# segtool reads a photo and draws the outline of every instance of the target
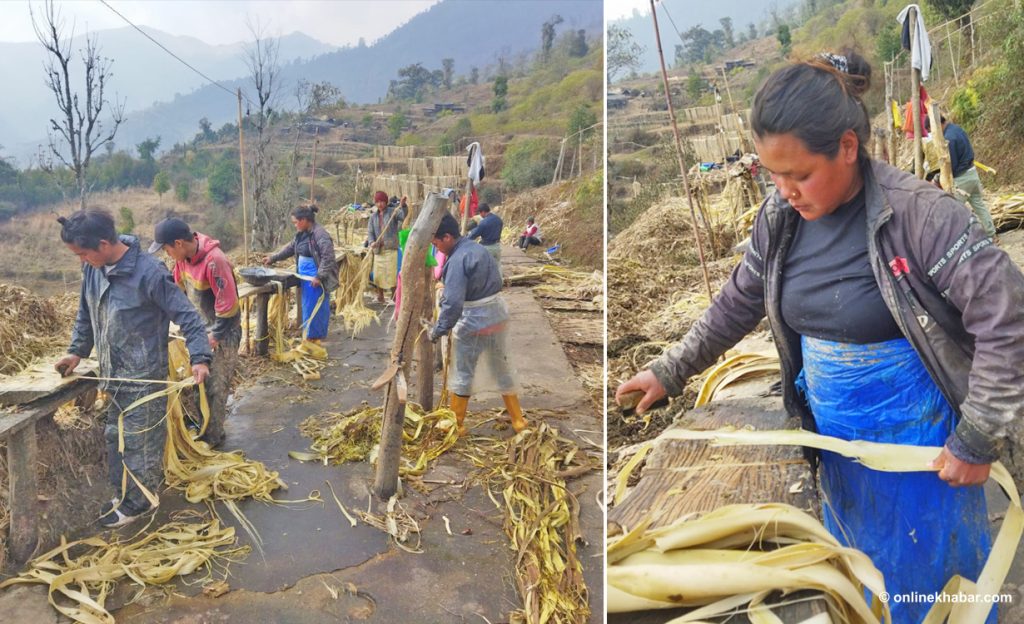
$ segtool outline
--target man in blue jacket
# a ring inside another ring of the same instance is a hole
[[[947,120],[944,115],[940,117],[944,136],[948,144],[955,187],[969,196],[969,204],[989,237],[995,238],[996,232],[990,212],[983,198],[981,181],[974,163],[974,151],[966,132],[959,126]]]
[[[61,219],[61,240],[83,262],[80,302],[68,353],[54,367],[65,377],[95,348],[100,367],[100,388],[110,395],[105,427],[110,482],[122,493],[105,506],[99,523],[105,527],[122,526],[156,509],[155,498],[163,479],[166,398],[154,399],[126,411],[134,402],[165,387],[158,380],[167,379],[169,324],[173,319],[186,339],[194,380],[200,384],[207,378],[212,355],[202,318],[184,293],[176,286],[170,273],[162,263],[140,249],[138,238],[117,235],[111,214],[100,210],[85,210]],[[123,428],[124,450],[119,452],[119,430]]]
[[[471,240],[480,239],[480,243],[497,262],[499,276],[501,276],[501,248],[500,241],[504,223],[500,217],[492,213],[488,204],[484,203],[479,206],[479,211],[482,217],[478,225],[469,232],[467,237]]]

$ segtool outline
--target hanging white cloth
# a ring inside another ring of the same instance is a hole
[[[473,180],[474,184],[478,184],[483,180],[485,175],[484,164],[484,159],[479,142],[473,142],[467,146],[467,165],[469,169],[468,177]]]
[[[931,52],[931,47],[925,24],[920,8],[917,4],[909,4],[898,14],[897,21],[904,26],[911,8],[916,9],[917,22],[908,26],[915,29],[915,39],[914,44],[911,48],[911,63],[913,67],[919,69],[921,73],[921,80],[925,82],[928,78],[932,59]]]

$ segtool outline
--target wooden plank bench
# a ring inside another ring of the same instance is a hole
[[[36,424],[41,420],[50,416],[62,405],[96,389],[95,362],[85,359],[78,370],[85,372],[65,379],[50,368],[50,376],[45,376],[42,365],[31,370],[23,378],[28,382],[22,385],[17,381],[21,375],[0,381],[0,394],[6,404],[14,403],[13,398],[27,399],[27,402],[0,411],[0,441],[6,441],[9,484],[10,518],[8,546],[11,559],[18,565],[25,563],[34,552],[38,543],[37,522],[38,486],[36,476],[36,469],[39,461],[37,449]],[[50,390],[43,392],[48,381]]]
[[[267,355],[269,351],[269,330],[268,321],[269,301],[271,296],[279,291],[274,282],[259,286],[255,286],[241,281],[238,285],[238,294],[239,300],[254,297],[254,311],[256,315],[255,350],[256,355]],[[274,281],[283,283],[283,290],[290,288],[295,288],[296,312],[296,323],[301,326],[302,320],[301,287],[302,281],[289,271],[279,270],[279,275]],[[340,270],[351,252],[365,253],[362,247],[349,247],[341,247],[334,256]]]
[[[651,528],[666,526],[684,517],[703,514],[726,505],[740,503],[782,502],[793,505],[819,518],[819,505],[815,483],[801,449],[789,446],[759,446],[711,447],[707,441],[661,440],[651,450],[638,482],[629,492],[623,502],[608,511],[608,536],[614,536],[636,526],[646,518],[652,518]],[[795,428],[797,423],[791,422],[782,407],[780,398],[750,398],[713,402],[691,411],[675,427],[694,429],[715,429],[730,425],[739,426],[748,425],[761,430]],[[801,591],[786,597],[792,599],[804,598],[808,600],[775,608],[774,613],[786,622],[800,622],[826,610],[823,595],[809,591]],[[664,622],[686,613],[687,608],[636,613],[609,614],[608,624],[651,624]],[[728,618],[729,624],[741,624],[750,622],[742,613]]]

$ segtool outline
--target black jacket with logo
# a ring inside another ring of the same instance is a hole
[[[956,457],[971,463],[987,463],[998,459],[1008,425],[1024,406],[1024,275],[1003,251],[994,245],[970,211],[951,196],[933,186],[882,162],[863,163],[870,262],[887,307],[959,418],[955,433],[947,443]],[[753,329],[766,314],[780,355],[784,404],[791,415],[800,416],[804,429],[815,430],[811,409],[793,384],[803,365],[799,336],[783,322],[781,311],[781,281],[783,265],[801,217],[777,193],[765,200],[755,222],[751,245],[710,307],[684,338],[650,367],[670,395],[680,395],[687,379],[706,368]]]

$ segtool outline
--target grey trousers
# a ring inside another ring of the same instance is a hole
[[[123,456],[118,450],[119,430],[119,416],[123,410],[140,398],[163,389],[162,385],[150,384],[134,384],[130,387],[110,388],[111,400],[106,409],[104,435],[107,447],[109,478],[120,498],[123,469],[122,460],[132,474],[153,494],[158,495],[164,481],[163,460],[167,429],[162,421],[166,414],[166,396],[152,400],[125,413],[123,417],[124,439],[125,443]],[[124,500],[134,509],[140,511],[148,508],[149,502],[129,475]]]
[[[954,179],[955,186],[969,196],[968,202],[987,234],[991,237],[995,237],[996,232],[991,215],[983,197],[981,182],[976,168],[972,166],[969,170]]]

